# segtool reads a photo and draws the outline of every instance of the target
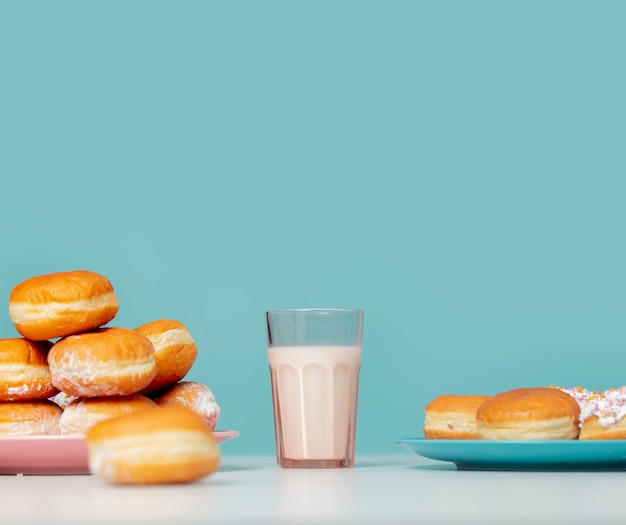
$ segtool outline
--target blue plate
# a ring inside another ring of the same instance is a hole
[[[431,459],[454,463],[458,469],[506,470],[626,470],[626,440],[588,440],[520,441],[444,440],[419,438],[402,438],[394,440],[399,446],[417,455]]]

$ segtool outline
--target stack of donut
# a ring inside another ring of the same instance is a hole
[[[197,346],[186,326],[176,320],[162,319],[151,321],[134,329],[106,326],[117,315],[119,307],[117,296],[110,281],[100,274],[84,270],[77,270],[31,277],[14,287],[9,298],[9,315],[21,338],[0,339],[0,435],[86,435],[88,444],[91,430],[109,420],[128,415],[132,421],[132,416],[158,409],[151,417],[176,424],[183,421],[189,427],[189,415],[207,429],[202,438],[212,440],[209,444],[210,454],[214,455],[216,450],[212,433],[219,419],[220,410],[210,389],[202,383],[183,380],[197,357]],[[183,416],[165,417],[170,410],[184,412]],[[116,427],[115,433],[124,433],[124,425]],[[152,482],[164,481],[160,477]],[[151,481],[141,478],[142,483]]]
[[[32,341],[21,338],[12,338],[8,339],[0,339],[0,435],[52,435],[59,434],[60,418],[63,410],[47,398],[59,392],[52,382],[47,357],[52,344],[47,341]]]
[[[475,395],[442,395],[426,404],[423,430],[425,439],[535,440],[553,440],[626,439],[626,387],[599,392],[589,391],[581,387],[566,388],[550,387],[519,388],[499,393],[493,396]]]

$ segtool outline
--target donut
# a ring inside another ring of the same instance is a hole
[[[86,434],[88,430],[98,422],[115,417],[136,412],[157,406],[154,401],[145,396],[137,394],[132,394],[128,396],[117,396],[86,398],[78,398],[68,404],[61,415],[59,424],[61,435]]]
[[[8,436],[47,435],[58,435],[60,431],[59,423],[62,409],[52,402],[47,400],[15,401],[0,402],[0,436]]]
[[[32,277],[16,285],[9,294],[9,315],[17,331],[23,336],[32,340],[43,340],[52,339],[86,331],[105,325],[115,317],[118,311],[118,299],[109,280],[100,274],[84,270],[66,271]]]
[[[150,340],[131,329],[114,327],[96,329],[92,331],[65,337],[54,343],[48,355],[48,361],[53,383],[61,392],[78,397],[99,397],[134,394],[147,386],[157,373],[153,346]]]
[[[156,403],[160,406],[181,405],[190,409],[195,413],[208,425],[211,430],[214,430],[219,420],[221,410],[212,392],[209,387],[201,383],[193,381],[181,381],[171,387],[156,399]]]
[[[154,347],[157,373],[153,380],[142,392],[147,393],[154,392],[164,387],[175,383],[184,378],[191,368],[197,356],[198,350],[195,342],[185,325],[175,320],[163,319],[150,322],[136,328],[136,331],[150,340]]]
[[[58,389],[52,383],[50,370],[47,361],[48,353],[52,345],[50,341],[32,341],[22,338],[0,339],[0,401],[44,399],[58,393]]]
[[[100,477],[110,484],[157,484],[190,482],[208,476],[218,468],[220,459],[220,451],[216,440],[209,428],[194,412],[184,406],[170,406],[155,408],[106,420],[95,424],[86,434],[89,470],[93,474]]]
[[[456,395],[446,394],[433,399],[426,405],[423,431],[425,439],[480,439],[476,427],[476,414],[478,407],[490,396],[482,395]]]
[[[557,389],[548,387],[514,389],[494,395],[485,401],[478,407],[476,415],[477,430],[481,439],[496,440],[564,440],[577,439],[579,432],[579,424],[580,408],[578,403],[569,395]]]
[[[581,414],[579,420],[580,431],[579,440],[626,439],[626,392],[626,386],[616,389],[612,388],[602,392],[591,390],[578,386],[571,388],[556,387],[570,395],[578,402],[581,409]]]
[[[619,419],[609,416],[609,420],[615,420],[609,423],[602,415],[593,415],[586,419],[580,428],[579,440],[598,440],[621,439],[626,439],[626,419],[620,417]]]

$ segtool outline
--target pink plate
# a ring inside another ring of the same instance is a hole
[[[0,438],[0,474],[89,474],[87,448],[84,436],[9,436]],[[213,434],[219,443],[235,438],[240,434],[236,431],[228,430],[226,431],[214,431]]]

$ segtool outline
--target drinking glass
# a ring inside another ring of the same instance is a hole
[[[362,347],[363,312],[359,310],[332,308],[306,308],[299,309],[275,310],[266,312],[267,332],[267,348],[272,390],[277,461],[283,468],[341,468],[354,466],[358,389]]]

